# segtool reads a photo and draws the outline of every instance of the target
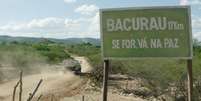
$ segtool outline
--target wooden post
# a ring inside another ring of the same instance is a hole
[[[83,94],[82,99],[82,101],[85,101],[85,96]]]
[[[22,77],[23,75],[23,71],[21,71],[20,74],[20,78],[19,82],[20,86],[19,84],[20,88],[19,97],[19,101],[22,101],[22,97],[23,87]]]
[[[188,78],[188,101],[192,101],[193,99],[192,100],[193,90],[193,79],[192,66],[192,59],[188,59],[190,60],[187,60],[187,64]]]
[[[109,64],[109,60],[104,60],[104,71],[103,84],[103,101],[107,101],[107,97],[108,87],[108,76]]]

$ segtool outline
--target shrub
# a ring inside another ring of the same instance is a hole
[[[36,44],[32,46],[42,55],[46,57],[48,58],[46,59],[50,62],[48,63],[57,63],[63,61],[65,59],[70,58],[70,55],[69,54],[65,52],[65,47],[55,44],[44,44],[40,43],[42,44]]]
[[[28,69],[32,67],[34,63],[35,64],[45,63],[46,61],[45,57],[40,55],[38,52],[31,47],[26,46],[22,45],[16,45],[10,44],[12,45],[5,45],[0,47],[0,63],[2,64],[6,64],[10,65],[19,69]]]

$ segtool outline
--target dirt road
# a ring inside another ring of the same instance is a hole
[[[45,99],[48,101],[49,96],[54,96],[54,98],[59,99],[63,98],[61,97],[71,96],[80,92],[83,88],[83,83],[87,82],[85,81],[78,76],[75,76],[72,72],[65,70],[67,69],[62,69],[66,66],[55,66],[55,68],[59,68],[61,69],[47,70],[48,71],[43,70],[43,72],[39,74],[30,75],[26,76],[23,77],[23,101],[27,99],[29,95],[29,93],[33,92],[33,91],[40,79],[43,79],[42,85],[40,87],[36,95],[36,96],[43,95],[44,101]],[[18,80],[19,79],[15,79],[8,82],[1,84],[0,85],[0,101],[10,101],[12,100],[12,96],[13,88],[16,84]],[[82,69],[83,72],[89,72],[91,69],[91,67],[87,61],[86,58],[82,57],[74,57],[76,60],[80,62]],[[16,97],[18,100],[18,95]],[[51,67],[54,68],[54,66]]]
[[[74,59],[78,61],[79,61],[79,62],[81,66],[81,72],[83,73],[87,73],[91,72],[92,68],[92,67],[88,61],[87,58],[83,57],[75,56],[73,56]]]
[[[52,68],[56,68],[58,69],[48,70],[42,70],[45,71],[37,74],[36,74],[25,76],[23,78],[23,93],[22,95],[23,101],[26,101],[29,95],[29,93],[32,93],[40,79],[44,79],[36,94],[35,99],[42,94],[42,98],[41,101],[80,101],[82,95],[86,96],[87,101],[101,101],[101,92],[91,91],[93,92],[86,92],[85,89],[87,86],[87,79],[81,78],[80,77],[75,75],[71,72],[63,68],[65,67],[61,65],[59,66],[51,66]],[[19,79],[13,79],[0,85],[0,101],[12,101],[12,96],[13,88],[16,84]],[[109,101],[145,101],[143,100],[138,98],[128,97],[123,96],[109,92]],[[91,71],[92,69],[91,65],[90,65],[85,57],[82,57],[74,56],[74,59],[80,62],[82,68],[81,71],[87,73]],[[19,90],[17,90],[16,94],[16,101],[18,101],[18,94]]]
[[[23,78],[23,101],[28,98],[29,94],[29,93],[33,92],[33,91],[40,79],[43,79],[43,81],[36,95],[37,96],[39,96],[41,94],[44,96],[54,95],[55,96],[60,95],[56,98],[59,98],[63,96],[70,96],[71,94],[69,93],[65,95],[63,94],[66,92],[71,92],[71,90],[72,90],[79,87],[84,81],[80,78],[69,72],[62,72],[57,71],[55,72],[43,73],[39,74],[31,75],[24,77]],[[12,94],[14,85],[15,85],[18,80],[19,79],[16,79],[11,81],[0,85],[0,101],[11,101]]]

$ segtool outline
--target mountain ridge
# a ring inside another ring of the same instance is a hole
[[[16,41],[19,42],[34,43],[38,43],[43,41],[44,40],[49,40],[57,43],[72,44],[77,44],[86,43],[90,43],[94,45],[100,45],[100,39],[92,38],[66,38],[62,39],[50,38],[45,38],[29,37],[16,37],[4,35],[0,35],[0,43],[5,42],[12,42]]]

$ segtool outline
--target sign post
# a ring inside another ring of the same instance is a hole
[[[187,64],[188,78],[188,101],[193,101],[192,97],[193,91],[193,78],[192,74],[193,76],[192,71],[192,59],[188,59],[190,60],[187,60]]]
[[[107,101],[107,83],[108,75],[109,59],[128,59],[159,58],[167,58],[184,59],[188,61],[188,88],[189,86],[188,93],[188,97],[189,101],[192,101],[192,58],[193,54],[192,49],[192,36],[190,6],[165,6],[161,7],[148,7],[126,8],[122,8],[100,9],[100,19],[101,43],[102,57],[104,61],[104,66],[103,97],[103,101]]]
[[[103,84],[103,101],[107,101],[107,97],[108,87],[107,89],[108,85],[108,76],[109,64],[109,60],[104,60],[104,71]]]

